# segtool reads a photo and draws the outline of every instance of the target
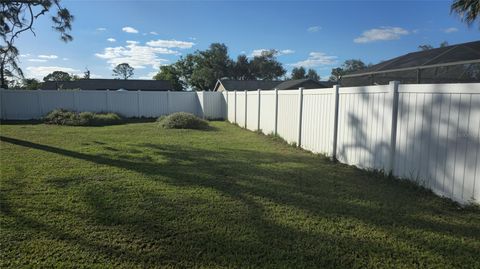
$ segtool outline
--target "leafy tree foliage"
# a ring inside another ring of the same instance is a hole
[[[72,75],[68,74],[67,72],[61,71],[54,71],[43,78],[43,81],[70,81],[74,80]]]
[[[423,44],[425,45],[420,45],[418,46],[419,50],[423,51],[427,51],[428,50],[434,49],[434,47],[432,45],[428,44]],[[441,48],[449,46],[449,43],[446,41],[444,41],[440,43],[439,48]]]
[[[183,90],[184,86],[184,83],[180,80],[180,76],[178,70],[173,65],[169,65],[167,66],[162,66],[160,67],[160,71],[152,78],[155,80],[165,80],[170,81],[174,90],[179,91]]]
[[[306,71],[304,67],[296,67],[292,69],[291,75],[291,79],[306,79],[306,78],[318,81],[320,80],[320,77],[314,69],[308,69],[308,71]]]
[[[480,13],[480,0],[454,0],[451,6],[451,13],[455,13],[459,15],[462,21],[466,23],[470,26],[473,25],[476,20],[477,20]],[[480,27],[480,22],[479,25]]]
[[[362,70],[367,68],[368,66],[360,60],[358,59],[349,59],[344,62],[341,67],[336,68],[332,69],[331,75],[329,80],[332,81],[336,82],[340,80],[343,75],[351,73],[357,71]]]
[[[233,78],[239,80],[252,80],[256,79],[254,72],[247,56],[243,54],[238,56],[236,62],[234,63],[233,70]]]
[[[342,66],[342,68],[346,74],[361,70],[366,69],[367,67],[367,65],[360,60],[354,59],[349,59],[351,60],[346,60]]]
[[[197,51],[195,58],[195,67],[191,75],[191,84],[193,87],[204,91],[213,89],[217,79],[226,78],[230,77],[233,64],[228,55],[228,49],[226,45],[218,43],[213,43],[206,51]]]
[[[229,56],[227,46],[220,43],[212,43],[207,50],[202,51],[198,50],[194,53],[188,54],[182,57],[174,64],[160,71],[154,78],[157,79],[166,79],[170,80],[176,89],[180,89],[179,83],[184,88],[189,87],[195,90],[212,90],[216,83],[217,79],[230,78],[228,79],[251,80],[256,79],[269,80],[276,79],[281,76],[286,72],[281,63],[277,61],[276,56],[277,52],[274,50],[266,51],[250,60],[246,55],[239,55],[236,60],[232,60]]]
[[[21,88],[28,90],[36,90],[40,88],[41,86],[41,82],[34,78],[27,78],[23,79],[21,84]]]
[[[0,3],[0,35],[4,44],[0,45],[0,87],[4,88],[8,88],[7,77],[18,77],[23,78],[23,73],[18,64],[18,58],[19,52],[14,43],[16,39],[22,32],[30,31],[35,34],[33,26],[36,19],[45,14],[52,11],[55,12],[51,17],[54,30],[60,33],[61,40],[65,42],[71,41],[73,38],[69,33],[71,29],[74,17],[70,13],[68,9],[62,7],[59,0],[2,0]]]
[[[308,78],[316,81],[320,81],[321,78],[320,77],[314,69],[309,69],[306,76]]]
[[[132,76],[134,75],[134,68],[132,67],[127,63],[120,63],[122,64],[118,64],[113,70],[113,76],[118,77],[122,79],[126,80]]]
[[[261,55],[255,56],[251,62],[251,66],[256,79],[265,80],[273,80],[285,75],[286,71],[281,63],[276,59],[277,51],[275,50],[269,50],[267,51],[262,51]]]
[[[304,67],[296,67],[292,69],[291,75],[291,79],[304,79],[306,76],[306,71]]]

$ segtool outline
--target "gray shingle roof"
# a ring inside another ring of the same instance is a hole
[[[162,91],[173,90],[170,81],[160,80],[131,80],[109,79],[81,79],[83,80],[71,81],[53,81],[43,82],[42,89],[46,90],[69,89],[96,90],[116,90],[120,89],[131,90],[154,91]]]
[[[387,72],[390,70],[394,70],[406,68],[420,68],[423,66],[427,66],[439,64],[443,64],[475,60],[480,60],[480,41],[476,41],[472,42],[464,43],[423,51],[413,52],[379,63],[368,68],[345,75],[344,77],[347,77],[351,75],[356,75],[375,72]]]

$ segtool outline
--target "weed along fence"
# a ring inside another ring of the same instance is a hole
[[[38,91],[0,90],[1,118],[14,120],[37,119],[56,108],[63,108],[76,111],[113,112],[129,117],[155,117],[180,111],[188,112],[210,119],[224,118],[250,130],[261,130],[266,134],[275,134],[305,149],[336,158],[341,162],[362,168],[380,170],[398,177],[412,180],[439,194],[463,203],[480,201],[480,83],[462,84],[418,84],[400,85],[392,81],[389,85],[322,89],[278,91],[270,90],[222,92],[168,92],[66,91]]]
[[[438,194],[463,203],[480,201],[480,84],[435,84],[403,85],[393,82],[388,85],[374,86],[305,90],[277,91],[239,91],[223,93],[226,106],[226,116],[228,120],[250,130],[260,130],[266,134],[277,134],[289,142],[316,153],[320,153],[336,158],[341,162],[362,168],[380,170],[398,177],[414,181]]]
[[[220,93],[214,92],[180,92],[158,91],[91,91],[67,90],[63,91],[47,90],[28,91],[24,90],[0,90],[1,110],[1,119],[20,120],[39,119],[52,110],[59,108],[82,112],[82,111],[99,112],[114,112],[126,117],[155,117],[176,112],[189,112],[201,117],[212,119],[223,118],[222,97]]]

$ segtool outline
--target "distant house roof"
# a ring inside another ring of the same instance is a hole
[[[329,82],[317,81],[310,79],[300,79],[298,80],[277,81],[257,80],[218,80],[215,86],[214,91],[223,91],[221,90],[230,91],[235,91],[233,90],[242,91],[253,91],[258,89],[267,90],[272,90],[276,88],[279,90],[285,90],[296,89],[300,87],[304,87],[305,89],[324,88],[332,87],[333,83]]]
[[[70,81],[48,81],[43,83],[42,89],[47,90],[70,89],[93,90],[116,90],[123,89],[131,91],[141,90],[144,91],[165,91],[172,90],[172,86],[170,81],[162,80],[131,80],[109,79],[80,79],[82,80]]]
[[[355,77],[380,73],[384,73],[409,70],[446,66],[474,63],[480,63],[480,41],[476,41],[472,42],[464,43],[424,51],[412,52],[380,63],[359,71],[344,75],[343,78]]]

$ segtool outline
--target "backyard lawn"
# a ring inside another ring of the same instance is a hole
[[[45,267],[152,268],[156,267],[189,268],[193,267],[346,268],[480,268],[480,210],[476,207],[461,208],[455,204],[405,182],[384,178],[377,174],[359,170],[289,146],[269,137],[250,132],[225,122],[212,122],[214,130],[204,131],[159,129],[155,123],[135,123],[104,127],[73,127],[38,124],[4,124],[0,127],[1,141],[0,235],[2,268]]]

